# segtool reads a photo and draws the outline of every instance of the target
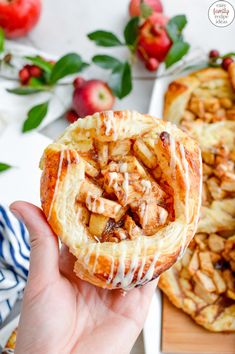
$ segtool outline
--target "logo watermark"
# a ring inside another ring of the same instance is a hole
[[[218,0],[211,5],[208,11],[208,17],[212,24],[218,27],[226,27],[230,25],[233,21],[235,17],[235,10],[233,6],[230,2],[223,0]]]

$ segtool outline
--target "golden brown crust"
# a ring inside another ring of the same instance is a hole
[[[227,72],[219,68],[209,68],[201,70],[171,83],[165,97],[164,119],[175,123],[181,127],[198,142],[202,150],[203,172],[203,181],[202,204],[197,232],[183,258],[161,276],[159,283],[160,288],[164,291],[174,305],[188,313],[198,324],[212,331],[219,332],[235,332],[235,280],[234,276],[235,264],[235,241],[234,237],[235,231],[235,171],[234,167],[235,157],[235,99],[234,88],[235,68],[233,64]]]
[[[174,81],[170,84],[166,93],[165,94],[165,99],[163,116],[165,120],[169,121],[178,125],[185,111],[191,97],[192,93],[197,93],[200,88],[203,95],[207,96],[211,89],[218,97],[225,97],[234,98],[235,95],[233,91],[231,83],[228,77],[228,73],[222,69],[218,68],[207,68],[199,71],[195,72],[188,76],[179,78]],[[207,82],[213,84],[214,82],[214,87],[210,88],[210,87],[206,85]]]
[[[42,172],[41,183],[41,198],[43,210],[52,228],[77,258],[74,270],[78,276],[98,286],[108,288],[123,288],[128,289],[134,286],[139,286],[157,277],[174,263],[181,252],[191,240],[196,227],[199,207],[201,182],[201,161],[199,148],[188,136],[174,126],[150,116],[127,111],[105,112],[81,119],[69,127],[62,136],[45,150],[41,163]],[[103,230],[112,218],[117,222],[121,218],[126,220],[124,215],[129,208],[139,216],[139,227],[132,219],[132,225],[136,231],[129,236],[125,223],[114,231],[108,238]],[[123,189],[117,189],[117,180],[115,190],[112,183],[114,175],[121,180]],[[162,174],[156,181],[152,171],[158,167]],[[147,200],[143,195],[151,184],[150,193]],[[91,221],[99,223],[99,228],[89,225]],[[129,183],[127,188],[123,179],[125,174]],[[91,232],[94,228],[98,231],[95,237]],[[154,228],[157,221],[160,227]],[[121,146],[123,154],[119,155]],[[118,241],[114,237],[121,237]]]
[[[13,351],[15,348],[16,340],[17,332],[17,328],[11,333],[10,337],[9,337],[4,349],[7,350],[12,350],[12,354],[13,352]],[[4,351],[3,353],[5,353]]]

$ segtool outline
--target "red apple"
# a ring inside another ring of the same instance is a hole
[[[73,107],[79,117],[85,117],[86,115],[90,115],[96,112],[101,111],[107,110],[111,109],[114,103],[114,97],[110,89],[106,83],[100,80],[87,80],[82,86],[75,89],[73,96]]]
[[[172,42],[166,31],[166,26],[168,19],[164,15],[155,13],[150,17],[146,20],[140,28],[137,46],[137,51],[141,59],[146,62],[150,58],[156,58],[159,62],[163,62],[172,44]]]
[[[71,109],[72,110],[67,111],[65,114],[65,116],[69,123],[74,123],[79,117],[75,111]]]
[[[129,12],[130,16],[140,16],[140,4],[141,0],[131,0],[129,6]],[[153,12],[158,12],[162,13],[163,12],[163,8],[162,4],[160,0],[145,0],[144,2],[152,8]]]
[[[38,21],[40,15],[41,9],[41,0],[0,0],[0,25],[4,30],[6,37],[11,38],[21,37],[25,35],[35,26]]]

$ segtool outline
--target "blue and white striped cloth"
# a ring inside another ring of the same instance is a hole
[[[15,216],[11,213],[9,209],[0,205],[0,327],[4,320],[9,314],[17,299],[21,298],[23,293],[27,278],[29,265],[29,254],[30,250],[29,243],[29,236],[28,232],[23,224],[15,218]]]

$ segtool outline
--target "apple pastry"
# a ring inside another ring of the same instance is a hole
[[[79,119],[67,128],[57,140],[45,149],[41,162],[42,173],[41,182],[41,200],[43,210],[51,227],[77,258],[74,269],[80,278],[101,287],[112,289],[117,288],[128,289],[142,285],[155,278],[171,266],[184,251],[194,234],[197,225],[201,196],[201,158],[199,146],[177,127],[151,116],[129,111],[106,111]]]
[[[179,79],[171,83],[165,97],[165,103],[164,118],[179,126],[198,142],[202,150],[203,172],[202,204],[197,232],[183,258],[175,264],[172,268],[162,275],[159,285],[175,306],[179,307],[192,316],[197,323],[212,331],[235,331],[235,167],[235,64],[231,64],[227,72],[219,68],[208,68]]]
[[[2,354],[11,354],[11,353],[13,354],[15,349],[16,341],[17,331],[17,327],[11,334],[7,341],[7,342],[4,349],[2,350]]]

